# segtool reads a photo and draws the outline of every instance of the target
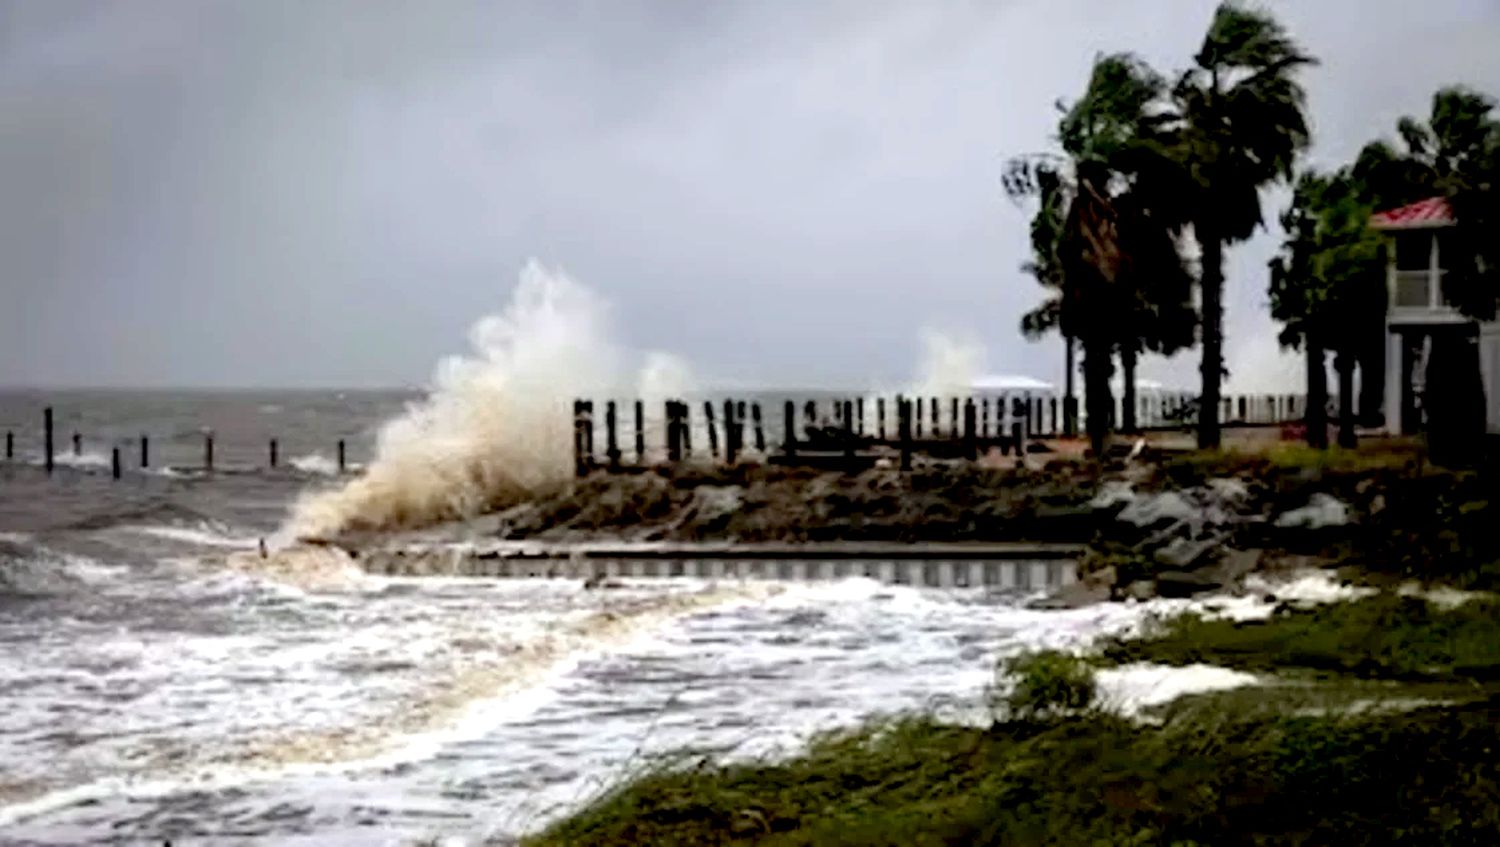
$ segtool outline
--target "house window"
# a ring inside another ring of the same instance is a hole
[[[1430,273],[1426,269],[1418,271],[1397,271],[1395,278],[1394,306],[1404,308],[1430,308],[1432,304],[1432,286]]]
[[[1430,269],[1433,259],[1433,234],[1429,231],[1420,230],[1400,232],[1396,236],[1396,266],[1398,271],[1426,271]]]
[[[1441,250],[1448,239],[1447,234],[1428,230],[1398,232],[1395,237],[1395,264],[1393,305],[1403,308],[1439,309],[1447,305],[1447,300],[1442,291]]]

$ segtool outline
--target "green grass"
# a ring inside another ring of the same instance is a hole
[[[998,725],[985,731],[914,720],[825,739],[801,757],[777,764],[699,765],[655,771],[615,790],[527,842],[533,845],[719,845],[1284,844],[1371,843],[1450,844],[1493,843],[1500,835],[1496,750],[1500,747],[1500,704],[1485,702],[1462,707],[1354,717],[1239,717],[1225,710],[1171,712],[1161,726],[1143,726],[1098,714]]]
[[[1452,609],[1443,609],[1417,598],[1384,593],[1361,600],[1320,606],[1312,610],[1283,610],[1264,622],[1209,620],[1191,615],[1171,619],[1143,638],[1112,643],[1105,649],[1105,658],[1113,662],[1146,661],[1177,665],[1200,662],[1254,671],[1304,670],[1318,673],[1378,679],[1441,681],[1462,680],[1489,681],[1500,679],[1500,601],[1474,600]]]

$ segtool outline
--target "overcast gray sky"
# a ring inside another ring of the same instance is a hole
[[[609,297],[623,342],[679,352],[708,378],[785,385],[900,379],[912,372],[923,325],[976,335],[987,345],[991,370],[1057,377],[1061,345],[1021,341],[1015,326],[1040,290],[1016,269],[1026,255],[1026,210],[1005,199],[998,178],[1008,155],[1048,148],[1055,100],[1080,90],[1094,54],[1130,48],[1165,70],[1183,65],[1199,44],[1213,0],[995,0],[991,2],[380,2],[0,1],[0,384],[165,385],[388,385],[424,383],[439,355],[464,350],[467,326],[503,305],[523,263],[534,255]],[[1500,91],[1500,0],[1304,0],[1269,4],[1323,64],[1307,74],[1318,163],[1338,163],[1405,113],[1425,114],[1432,90],[1453,81]],[[1265,309],[1265,266],[1279,235],[1272,231],[1231,252],[1228,360],[1241,387],[1301,382],[1295,363],[1278,355]],[[1149,374],[1192,383],[1197,352],[1146,368]]]

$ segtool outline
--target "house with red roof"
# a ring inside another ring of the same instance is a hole
[[[1453,414],[1477,417],[1482,407],[1486,432],[1500,433],[1500,321],[1479,322],[1463,315],[1447,301],[1442,288],[1447,267],[1453,263],[1455,215],[1447,199],[1435,197],[1373,215],[1370,226],[1388,237],[1386,381],[1383,412],[1388,432],[1411,434],[1439,429],[1437,417]],[[1482,399],[1472,395],[1482,390]]]

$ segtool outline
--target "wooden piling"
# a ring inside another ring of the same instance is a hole
[[[739,449],[735,419],[737,407],[733,400],[725,399],[723,409],[723,420],[725,453],[726,463],[732,465],[736,463],[738,457]]]
[[[844,424],[845,458],[849,462],[848,469],[853,472],[853,461],[855,452],[856,440],[853,422],[853,406],[852,401],[846,400],[842,403]]]
[[[140,467],[144,469],[149,467],[149,437],[145,434],[141,434],[139,441],[139,459]]]
[[[961,437],[960,412],[960,402],[957,396],[951,398],[950,409],[950,428],[951,426],[950,438],[958,441]]]
[[[940,402],[938,397],[930,398],[931,432],[931,436],[934,440],[940,437]]]
[[[900,445],[901,462],[900,466],[902,471],[910,471],[912,467],[912,401],[908,399],[898,395],[897,400],[898,426],[898,434]]]
[[[712,458],[717,459],[719,455],[718,437],[716,429],[713,404],[711,401],[704,401],[704,409],[710,452]]]
[[[635,449],[637,464],[644,465],[645,461],[644,409],[643,401],[636,399],[634,403]]]
[[[763,457],[766,453],[766,442],[763,423],[762,410],[759,402],[753,402],[750,408],[754,427],[755,445],[756,450]]]
[[[857,412],[858,434],[862,439],[866,432],[865,403],[865,398],[861,397],[856,400],[857,406]]]
[[[741,400],[736,402],[735,425],[736,452],[742,455],[746,448],[746,426],[748,406],[746,401]]]
[[[1049,422],[1048,433],[1053,436],[1057,435],[1059,431],[1059,415],[1058,398],[1054,395],[1048,398],[1049,414]]]
[[[113,479],[117,480],[121,478],[121,471],[120,448],[114,445],[111,450],[111,474]]]
[[[53,429],[54,417],[52,407],[48,406],[44,410],[44,462],[47,473],[52,473],[54,466],[54,433]]]
[[[5,450],[5,457],[8,462],[14,458],[14,433],[8,429],[6,433]]]
[[[214,437],[212,432],[205,432],[204,437],[204,467],[206,472],[212,473],[214,469]]]
[[[583,428],[584,424],[583,401],[576,398],[573,403],[574,423],[574,434],[575,475],[581,477],[587,473],[587,465],[585,461]]]
[[[584,430],[585,451],[591,465],[595,451],[595,412],[593,400],[585,400],[583,404],[586,423]]]
[[[884,397],[877,397],[876,402],[877,434],[879,441],[885,442],[887,434],[886,421],[886,402]]]
[[[795,457],[797,450],[797,440],[795,430],[795,402],[789,399],[784,402],[783,416],[784,418],[783,451],[786,456]]]
[[[347,465],[346,460],[346,443],[344,439],[337,440],[337,467],[340,474],[345,473]]]
[[[1248,405],[1247,398],[1242,395],[1238,399],[1239,422],[1248,422]]]
[[[990,431],[990,399],[986,397],[981,399],[980,406],[981,421],[980,428],[980,437],[988,439]]]
[[[617,420],[617,407],[614,399],[606,402],[606,458],[611,469],[617,470],[620,466],[621,452],[618,445]]]
[[[1078,430],[1078,400],[1076,396],[1068,395],[1063,398],[1063,435],[1069,438],[1076,437]]]
[[[921,398],[916,398],[911,400],[907,400],[908,406],[908,416],[914,420],[915,430],[915,437],[920,440],[923,436],[923,402]]]
[[[966,399],[964,407],[964,428],[965,453],[969,460],[973,461],[978,457],[977,442],[977,411],[973,397]]]
[[[71,439],[72,447],[72,454],[76,457],[82,456],[82,437],[80,433],[74,432]]]
[[[277,468],[278,462],[278,442],[276,438],[269,439],[268,450],[269,467],[273,469]]]
[[[692,449],[691,406],[685,401],[678,401],[682,449],[683,456],[691,456]]]
[[[816,402],[812,400],[807,400],[804,404],[804,418],[806,427],[810,430],[817,427]]]
[[[669,463],[675,463],[681,460],[681,445],[676,401],[668,400],[664,402],[663,414],[665,446],[665,455]]]

